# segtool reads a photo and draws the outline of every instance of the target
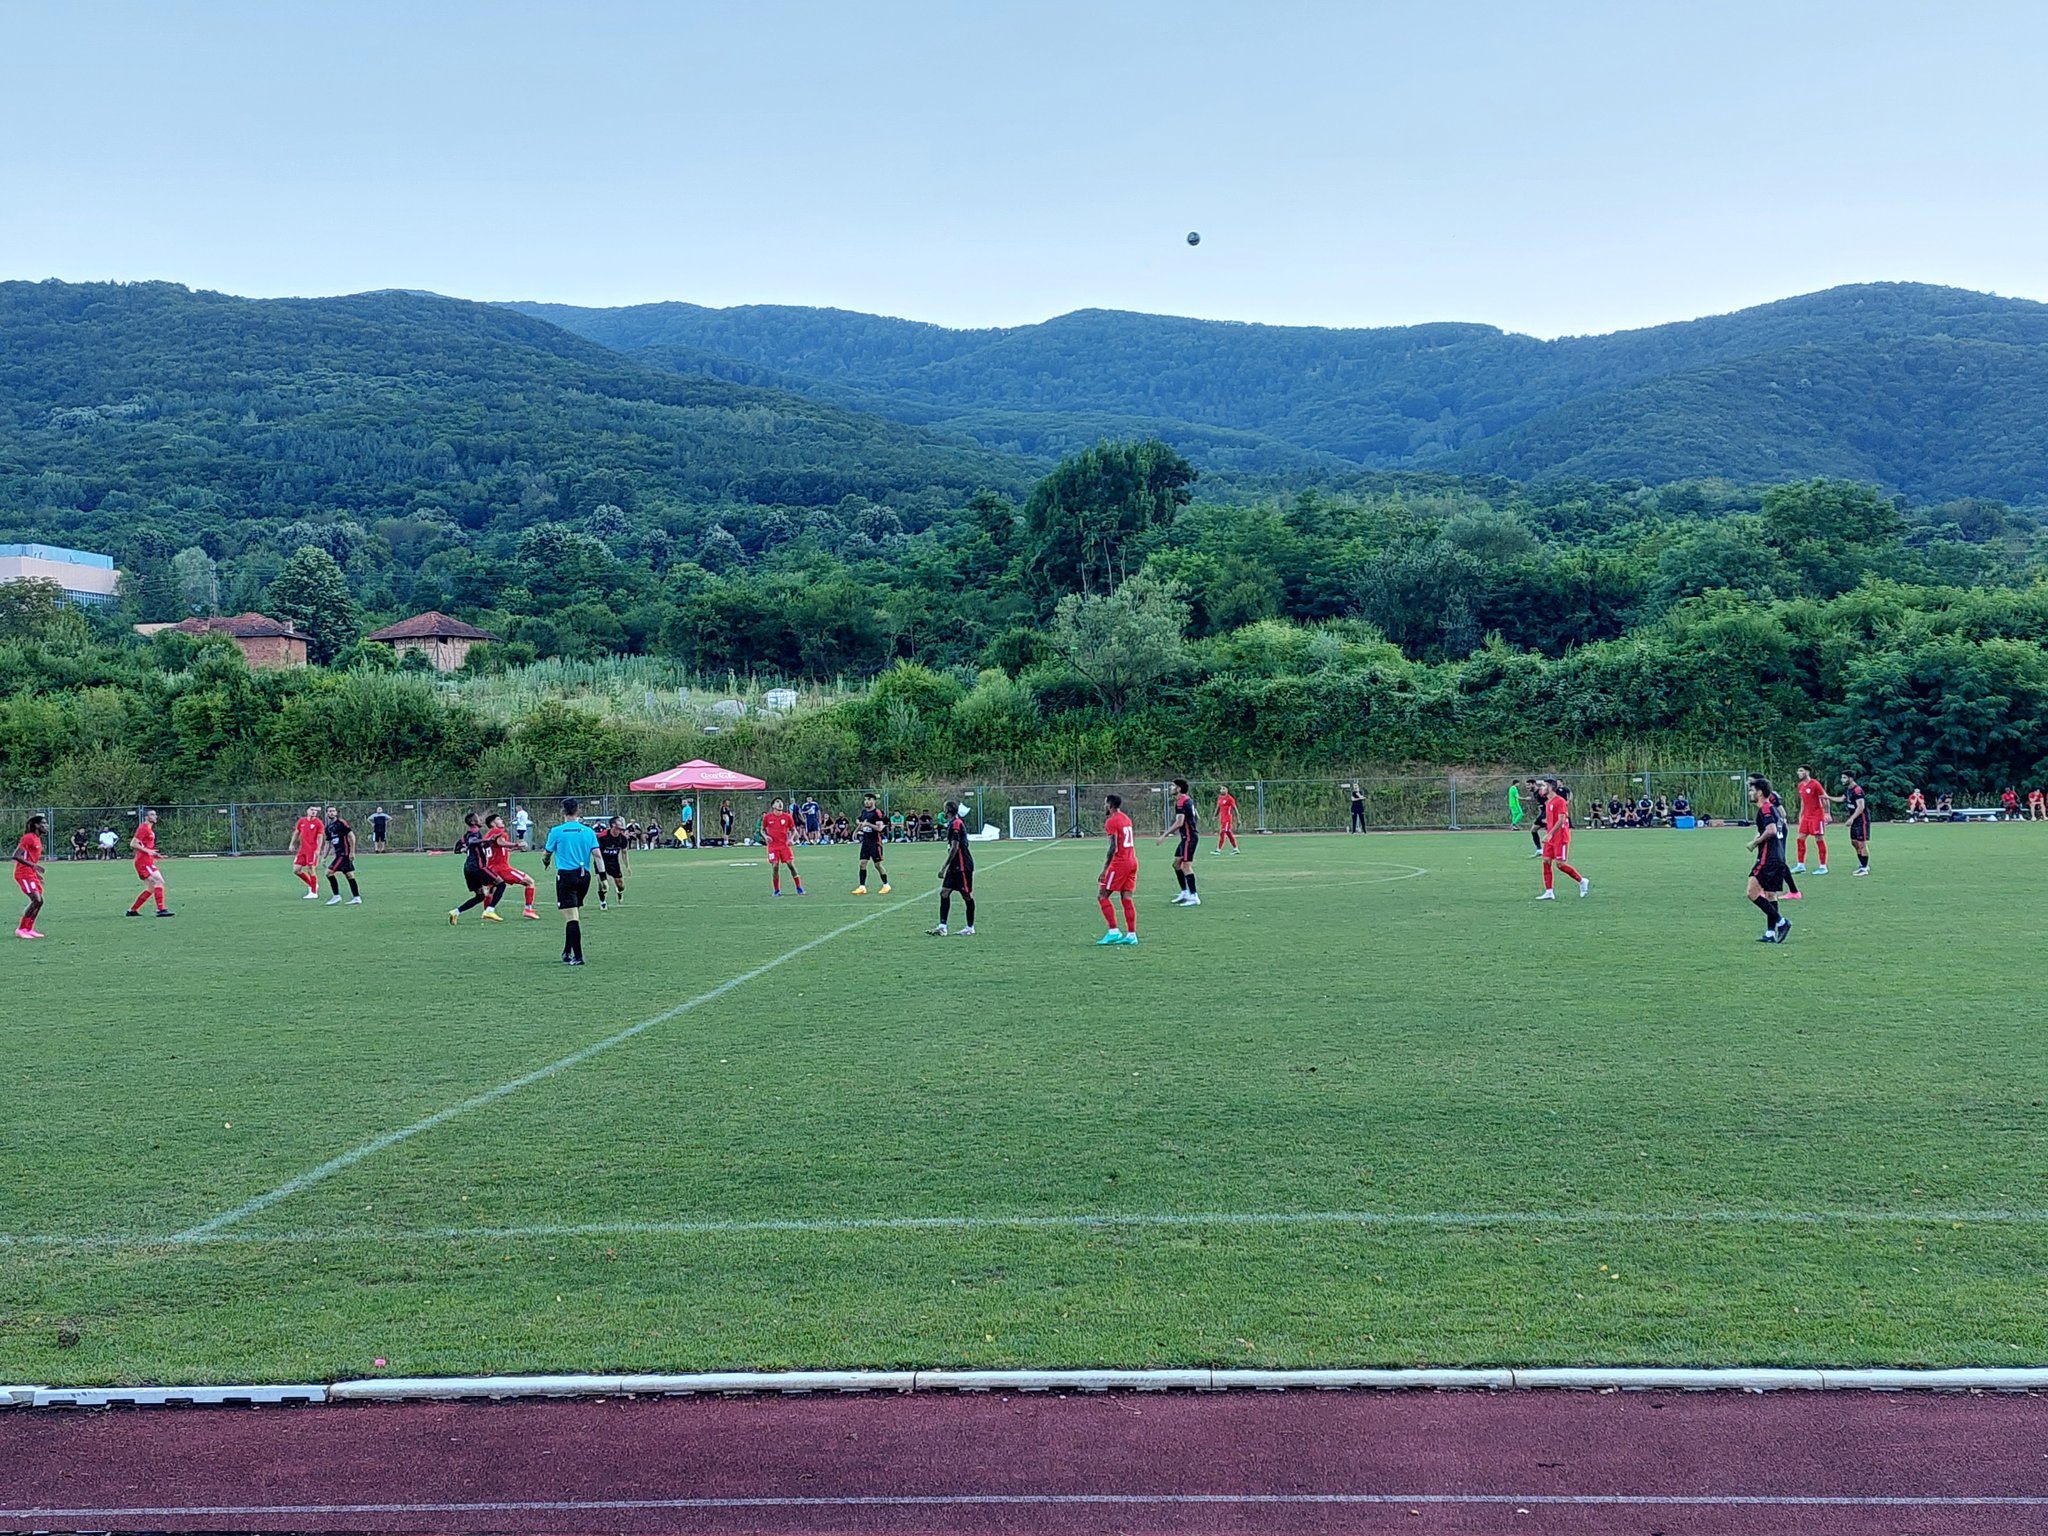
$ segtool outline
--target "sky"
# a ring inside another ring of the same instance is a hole
[[[1363,326],[1469,319],[1545,336],[1601,332],[1715,313],[1847,282],[1915,279],[2048,300],[2046,5],[2038,3],[1678,3],[1070,0],[664,0],[492,0],[0,0],[0,278],[162,279],[256,297],[417,288],[480,299],[829,305],[964,326],[1020,324],[1089,306],[1273,323]]]

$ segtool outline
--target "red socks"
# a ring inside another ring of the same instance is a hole
[[[1555,867],[1569,879],[1575,882],[1581,878],[1578,872],[1568,864],[1558,860]]]
[[[1131,895],[1126,894],[1121,897],[1121,905],[1125,920],[1126,931],[1135,935],[1135,907]]]
[[[130,913],[139,911],[149,898],[151,893],[146,888],[135,900],[129,909]]]
[[[1828,856],[1824,838],[1816,838],[1818,861],[1821,865],[1826,865]]]
[[[1103,915],[1106,926],[1112,929],[1116,927],[1116,919],[1115,910],[1109,898],[1105,895],[1098,898],[1098,904]]]

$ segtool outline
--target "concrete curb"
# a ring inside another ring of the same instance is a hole
[[[1245,1369],[813,1371],[467,1377],[393,1377],[342,1381],[333,1384],[78,1388],[0,1385],[0,1408],[240,1405],[337,1402],[773,1393],[792,1395],[817,1393],[1371,1390],[1892,1391],[2048,1391],[2048,1368],[1846,1369],[1594,1367],[1582,1368]]]

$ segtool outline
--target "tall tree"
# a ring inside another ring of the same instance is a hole
[[[180,550],[170,561],[170,575],[177,592],[180,605],[187,614],[213,615],[219,611],[219,584],[216,564],[203,548],[192,546]]]
[[[1162,441],[1150,439],[1139,442],[1104,442],[1062,461],[1034,487],[1023,511],[1029,568],[1056,592],[1106,593],[1119,586],[1135,563],[1130,557],[1133,540],[1151,528],[1167,525],[1190,500],[1196,473],[1186,460]]]
[[[308,635],[311,660],[324,663],[357,638],[360,628],[359,616],[341,569],[326,551],[309,546],[298,549],[286,562],[265,596],[271,616],[288,621]]]
[[[1051,647],[1093,688],[1110,714],[1121,714],[1139,690],[1172,674],[1186,661],[1185,631],[1190,613],[1178,586],[1141,571],[1108,594],[1070,593],[1057,604],[1048,638]]]

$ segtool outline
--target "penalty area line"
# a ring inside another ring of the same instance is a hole
[[[231,1209],[174,1234],[168,1241],[179,1245],[205,1239],[383,1151],[499,1101],[524,1088],[566,1072],[662,1024],[719,999],[791,961],[871,923],[929,899],[939,889],[935,887],[876,910],[795,947],[738,976],[545,1065],[458,1102],[410,1124],[371,1139]],[[1041,850],[1033,848],[997,861],[989,867],[998,867]]]

